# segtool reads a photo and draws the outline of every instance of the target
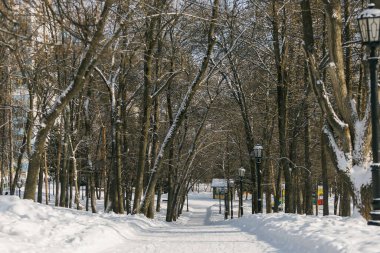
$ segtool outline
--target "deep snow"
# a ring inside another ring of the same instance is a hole
[[[158,215],[156,219],[151,220],[139,215],[132,216],[100,213],[96,214],[64,208],[58,208],[32,202],[28,200],[21,200],[15,196],[0,196],[0,253],[17,252],[130,252],[134,253],[143,252],[185,253],[190,252],[230,252],[290,252],[294,253],[317,252],[327,253],[332,252],[380,252],[380,228],[366,225],[365,220],[360,217],[343,218],[335,216],[322,217],[288,214],[269,214],[247,215],[248,207],[243,218],[224,221],[223,214],[219,214],[219,202],[211,198],[211,193],[191,193],[189,197],[190,212],[186,212],[177,222],[169,223],[164,222],[164,212]]]

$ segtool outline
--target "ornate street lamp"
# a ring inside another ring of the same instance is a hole
[[[263,148],[262,145],[258,144],[256,144],[254,148],[254,155],[256,163],[257,175],[257,185],[258,189],[257,193],[258,197],[258,212],[261,213],[262,213],[262,208],[261,189],[261,175],[260,166],[263,152]]]
[[[231,217],[232,220],[233,218],[233,208],[234,192],[234,186],[235,188],[234,182],[233,180],[229,180],[229,187],[230,191],[229,189],[230,199],[231,197],[230,201]]]
[[[22,187],[24,182],[22,181],[24,180],[20,180],[18,181],[17,181],[16,185],[19,190],[19,198],[21,198],[21,189]]]
[[[371,220],[367,221],[369,225],[380,225],[380,154],[379,149],[380,145],[379,140],[379,131],[378,108],[379,103],[378,98],[378,91],[377,68],[378,58],[375,51],[380,43],[380,9],[374,8],[374,4],[369,4],[367,9],[362,12],[358,17],[359,28],[362,39],[362,44],[370,48],[370,56],[368,59],[370,71],[370,82],[371,86],[370,90],[371,94],[371,110],[372,132],[372,148],[373,162],[371,166],[373,190],[373,199],[372,203],[373,209],[371,212]]]
[[[219,205],[219,214],[221,214],[221,195],[220,197],[221,193],[221,189],[219,186],[217,189],[218,193]]]
[[[243,215],[243,189],[242,185],[243,187],[242,181],[243,183],[243,178],[245,173],[245,169],[242,167],[238,169],[238,173],[240,180],[240,194],[239,201],[240,213],[240,217],[244,216]]]

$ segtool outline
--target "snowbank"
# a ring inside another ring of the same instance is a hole
[[[249,215],[245,213],[243,218],[224,221],[223,214],[219,214],[218,201],[211,199],[211,194],[190,194],[190,212],[176,223],[163,223],[164,215],[160,214],[156,220],[150,220],[138,215],[133,216],[110,214],[93,214],[86,212],[48,206],[10,196],[0,196],[0,253],[21,252],[93,252],[167,252],[199,252],[194,249],[205,249],[201,252],[225,252],[290,252],[294,253],[317,252],[329,253],[338,252],[363,252],[370,253],[380,252],[380,227],[366,226],[366,221],[360,217],[346,218],[334,216],[322,217],[287,214],[267,214]]]

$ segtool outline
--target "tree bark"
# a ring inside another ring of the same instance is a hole
[[[12,85],[10,81],[9,82],[8,86],[9,97],[8,95],[9,102],[8,119],[8,136],[9,140],[8,143],[9,147],[8,154],[8,166],[9,180],[10,194],[14,196],[14,190],[12,193],[12,189],[15,189],[16,182],[14,182],[13,177],[13,169],[14,171],[13,164],[13,148],[14,150],[13,143],[13,116],[12,95]]]
[[[280,44],[279,22],[278,15],[279,10],[277,0],[273,0],[272,4],[273,26],[273,41],[275,60],[277,71],[277,101],[278,123],[280,158],[287,157],[287,131],[288,117],[287,106],[288,94],[287,96],[288,88],[288,76],[286,68],[287,62],[287,52],[288,48],[287,44],[287,40]],[[289,213],[293,213],[293,203],[294,199],[292,194],[287,194],[292,192],[292,183],[291,174],[288,162],[281,158],[280,163],[280,172],[284,172],[285,184],[285,192],[287,193],[285,196],[285,212]],[[281,10],[285,13],[285,5]],[[284,37],[286,34],[280,34]]]
[[[45,151],[44,156],[44,174],[45,192],[45,201],[46,205],[49,205],[50,196],[50,192],[49,175],[48,171],[47,156],[47,151]]]
[[[170,143],[168,149],[168,170],[167,174],[168,182],[168,193],[167,206],[166,219],[167,223],[172,221],[173,213],[172,214],[174,199],[174,150],[173,143]],[[171,98],[171,85],[169,82],[166,96],[167,110],[169,122],[170,127],[174,122]],[[173,59],[171,59],[171,70],[173,70]]]
[[[323,126],[323,132],[326,136],[328,150],[334,164],[338,172],[346,174],[348,180],[346,186],[354,188],[352,189],[347,189],[346,193],[354,194],[359,201],[354,203],[360,208],[361,204],[360,190],[363,185],[357,185],[356,173],[351,173],[355,170],[362,170],[362,173],[370,173],[365,168],[365,161],[369,154],[370,134],[369,120],[370,112],[370,104],[367,98],[366,109],[360,119],[356,105],[356,100],[353,96],[352,91],[350,67],[350,60],[344,58],[344,52],[343,39],[349,39],[343,37],[342,10],[342,2],[338,0],[323,0],[326,13],[326,18],[328,55],[318,67],[313,52],[308,50],[309,46],[307,41],[305,41],[305,48],[310,81],[318,102],[326,120]],[[331,90],[327,90],[324,78],[322,78],[321,71],[326,69],[329,76],[327,80],[330,84]],[[312,31],[311,23],[303,22],[304,27],[304,31]],[[331,100],[331,92],[334,98],[334,104]],[[348,31],[345,35],[351,35]],[[359,123],[362,127],[356,127]],[[370,184],[369,181],[363,184]],[[345,162],[340,162],[343,158]],[[369,178],[369,174],[364,177]],[[346,50],[346,53],[351,53]]]
[[[56,186],[55,192],[56,190],[55,199],[55,206],[59,206],[59,201],[60,191],[59,191],[61,183],[61,165],[62,147],[62,133],[63,129],[62,128],[62,123],[60,126],[59,132],[57,136],[57,143],[58,141],[57,150],[57,158],[55,174],[56,184],[55,188]]]
[[[62,167],[61,180],[60,201],[60,202],[59,206],[64,207],[66,206],[67,193],[68,177],[68,163],[69,157],[68,153],[69,137],[68,138],[69,132],[68,134],[70,124],[69,121],[68,113],[66,112],[65,111],[66,117],[64,117],[64,132],[63,159]]]
[[[189,87],[187,92],[184,98],[173,122],[161,146],[156,159],[154,163],[153,169],[150,177],[145,195],[141,207],[141,211],[145,213],[145,212],[149,206],[151,200],[151,196],[154,195],[155,187],[156,183],[158,179],[158,173],[161,168],[161,166],[165,152],[170,145],[174,137],[176,136],[178,128],[179,128],[184,118],[191,101],[195,94],[200,84],[204,82],[204,77],[208,68],[208,66],[213,48],[216,41],[214,31],[218,13],[219,4],[219,0],[214,0],[212,15],[210,26],[208,34],[208,40],[207,51],[201,65],[200,69],[193,82]]]
[[[144,52],[144,78],[143,95],[142,99],[143,103],[142,106],[143,108],[140,138],[139,151],[137,169],[137,175],[133,209],[133,213],[137,213],[140,208],[140,204],[143,192],[144,175],[145,171],[146,153],[148,145],[149,138],[148,137],[149,133],[150,123],[152,104],[151,94],[153,74],[152,71],[152,64],[154,51],[153,50],[156,44],[155,31],[158,19],[157,17],[147,20],[146,27],[145,38],[146,48]],[[158,6],[158,2],[155,1],[156,6]],[[148,13],[152,14],[151,11]]]
[[[303,27],[303,38],[305,42],[305,47],[308,52],[314,53],[315,49],[314,38],[313,23],[310,5],[310,0],[303,0],[300,2],[301,8]],[[309,110],[308,112],[309,105],[308,101],[309,87],[307,78],[308,76],[308,71],[305,66],[305,70],[304,81],[305,83],[304,88],[305,92],[304,105],[304,111],[303,109],[305,123],[304,128],[304,146],[305,166],[310,172],[311,170],[310,145],[309,115]],[[313,214],[312,205],[312,181],[310,173],[303,171],[304,179],[304,202],[305,212],[308,216]]]
[[[89,107],[90,107],[91,89],[87,89],[87,97],[84,103],[85,126],[86,154],[87,166],[88,166],[90,181],[89,179],[90,185],[91,203],[91,207],[92,213],[96,213],[96,204],[95,183],[95,170],[93,166],[93,164],[90,145],[91,147],[91,123]]]
[[[43,184],[43,163],[41,163],[40,166],[38,181],[38,185],[37,200],[38,203],[42,203],[42,199],[43,193],[42,194]]]
[[[41,158],[47,137],[57,118],[61,113],[69,102],[73,98],[81,91],[85,83],[86,77],[88,77],[90,73],[90,69],[96,60],[99,54],[103,53],[103,50],[99,50],[99,46],[103,36],[103,31],[106,24],[108,15],[110,11],[113,1],[111,0],[106,0],[104,3],[103,9],[96,27],[95,33],[84,57],[72,82],[63,94],[57,98],[56,102],[51,109],[47,112],[46,116],[43,120],[44,126],[37,132],[34,145],[35,149],[30,158],[25,188],[24,198],[34,200],[34,195],[35,195],[37,179]]]
[[[328,173],[327,163],[326,146],[325,148],[326,143],[325,142],[325,138],[323,133],[321,133],[321,163],[322,173],[323,193],[323,214],[324,216],[329,215],[329,204],[328,197],[329,189],[328,180],[328,176],[327,171]]]

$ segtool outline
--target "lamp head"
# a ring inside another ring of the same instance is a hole
[[[360,13],[357,18],[359,26],[360,33],[361,35],[363,45],[376,46],[380,43],[380,9],[374,8],[376,6],[372,3],[370,3],[367,9]]]
[[[256,160],[257,163],[261,163],[261,161],[263,153],[263,146],[259,144],[256,144],[254,148],[254,156]]]
[[[245,171],[246,170],[242,167],[238,169],[238,173],[239,177],[244,177]]]

